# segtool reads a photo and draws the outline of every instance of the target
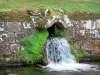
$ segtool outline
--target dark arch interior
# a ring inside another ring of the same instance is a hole
[[[47,30],[49,34],[49,36],[52,36],[56,35],[56,30],[64,30],[64,28],[62,24],[58,22],[56,24],[55,22],[52,26],[47,29]]]

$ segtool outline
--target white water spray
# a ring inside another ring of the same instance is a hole
[[[62,37],[50,37],[47,41],[46,50],[47,54],[48,64],[46,67],[51,71],[55,71],[68,70],[75,70],[73,71],[82,70],[95,70],[96,68],[96,66],[94,65],[85,64],[81,64],[77,63],[74,56],[72,55],[70,47],[66,39]]]

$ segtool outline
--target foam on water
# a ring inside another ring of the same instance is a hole
[[[55,64],[51,63],[53,64],[49,64],[45,67],[48,68],[49,71],[60,71],[64,70],[75,71],[79,71],[84,70],[82,71],[94,70],[98,70],[95,68],[99,67],[96,65],[92,65],[86,64],[72,63],[68,64],[64,63],[59,64]]]
[[[74,71],[85,70],[96,70],[97,66],[97,65],[82,64],[77,63],[74,56],[71,52],[70,46],[69,45],[66,39],[62,37],[50,37],[52,38],[48,38],[46,46],[47,57],[48,61],[48,65],[44,67],[47,68],[49,69],[47,70],[54,71],[71,70],[70,71],[72,70]]]

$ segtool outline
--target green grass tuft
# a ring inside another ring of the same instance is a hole
[[[48,33],[43,31],[41,32],[37,32],[33,35],[29,37],[27,37],[20,41],[20,44],[24,46],[24,50],[21,50],[17,52],[19,53],[22,60],[23,61],[27,63],[34,64],[38,62],[39,62],[39,61],[42,57],[42,49],[44,45],[46,42],[48,35]]]

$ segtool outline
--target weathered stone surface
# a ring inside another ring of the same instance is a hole
[[[18,42],[24,38],[25,37],[24,32],[19,32],[17,33],[16,34],[16,42]]]
[[[15,55],[17,49],[18,50],[19,50],[21,46],[20,47],[19,41],[30,35],[35,33],[36,32],[38,27],[42,28],[42,26],[46,29],[50,27],[55,24],[59,26],[58,27],[64,28],[66,31],[67,29],[70,36],[70,38],[74,39],[75,44],[74,44],[77,49],[82,52],[86,56],[88,56],[92,58],[93,57],[99,57],[100,59],[100,42],[98,46],[99,47],[96,47],[92,44],[91,43],[89,40],[95,39],[97,38],[92,38],[89,36],[93,36],[98,37],[99,40],[100,38],[100,20],[97,20],[92,22],[92,20],[84,20],[70,21],[67,16],[68,15],[64,15],[60,16],[58,15],[50,17],[52,18],[48,17],[50,18],[45,20],[47,21],[46,24],[47,25],[41,25],[44,24],[46,23],[43,23],[44,22],[40,17],[41,17],[41,13],[40,16],[38,15],[34,15],[30,16],[32,19],[32,21],[28,22],[24,21],[26,22],[0,22],[0,57],[1,57],[0,59],[1,61],[2,57],[5,57],[7,62],[8,61],[15,59],[13,58],[16,58],[17,60],[16,53]],[[47,16],[50,13],[45,13],[45,16],[43,18]],[[94,31],[94,33],[90,33],[93,31]],[[92,30],[91,30],[90,26],[91,28],[92,26]],[[44,54],[45,56],[47,55],[45,54]],[[45,61],[44,59],[46,58],[42,59]],[[95,35],[97,34],[98,36]],[[90,27],[88,27],[89,25]],[[47,63],[47,60],[46,61]]]
[[[8,31],[11,32],[16,32],[21,31],[21,26],[20,28],[21,24],[20,22],[7,22]]]
[[[5,28],[4,30],[4,22],[0,22],[0,32],[4,32]]]
[[[74,45],[77,49],[83,53],[84,57],[87,57],[84,59],[94,60],[98,60],[99,57],[100,59],[100,48],[93,45],[90,41],[86,40],[82,41],[79,41],[74,44]],[[88,57],[90,58],[87,58]]]
[[[10,74],[7,75],[17,75],[19,74],[15,74],[12,73]]]
[[[32,22],[0,22],[0,61],[3,60],[5,60],[7,62],[11,61],[15,61],[15,58],[17,58],[16,55],[16,50],[20,50],[20,46],[19,41],[23,39],[25,38],[23,37],[29,36],[36,31],[34,28],[34,23]],[[2,58],[4,59],[1,59]]]
[[[9,58],[5,58],[6,62],[8,62],[12,59]]]
[[[8,35],[8,39],[9,43],[15,43],[16,38],[15,37],[15,33],[9,32]]]
[[[23,23],[23,28],[26,29],[30,29],[31,28],[31,24],[26,22]]]
[[[10,47],[11,53],[13,54],[17,53],[15,52],[20,49],[20,45],[18,44],[11,44]]]
[[[24,36],[26,37],[31,35],[32,34],[32,30],[30,29],[28,29],[24,31]]]
[[[48,28],[52,26],[53,24],[57,23],[61,23],[61,25],[59,25],[63,28],[66,28],[72,26],[71,22],[68,18],[67,15],[63,15],[65,16],[53,16],[53,18],[52,19],[48,19],[47,23],[45,27]]]
[[[32,22],[21,22],[21,32],[23,32],[25,30],[30,29],[34,29],[35,27],[34,28],[34,23]]]
[[[11,54],[10,45],[9,44],[3,45],[5,44],[0,44],[0,55],[5,57],[10,55]]]
[[[8,34],[7,33],[3,33],[1,34],[0,35],[0,43],[4,44],[8,44]]]
[[[0,44],[0,57],[3,55],[4,45]]]

